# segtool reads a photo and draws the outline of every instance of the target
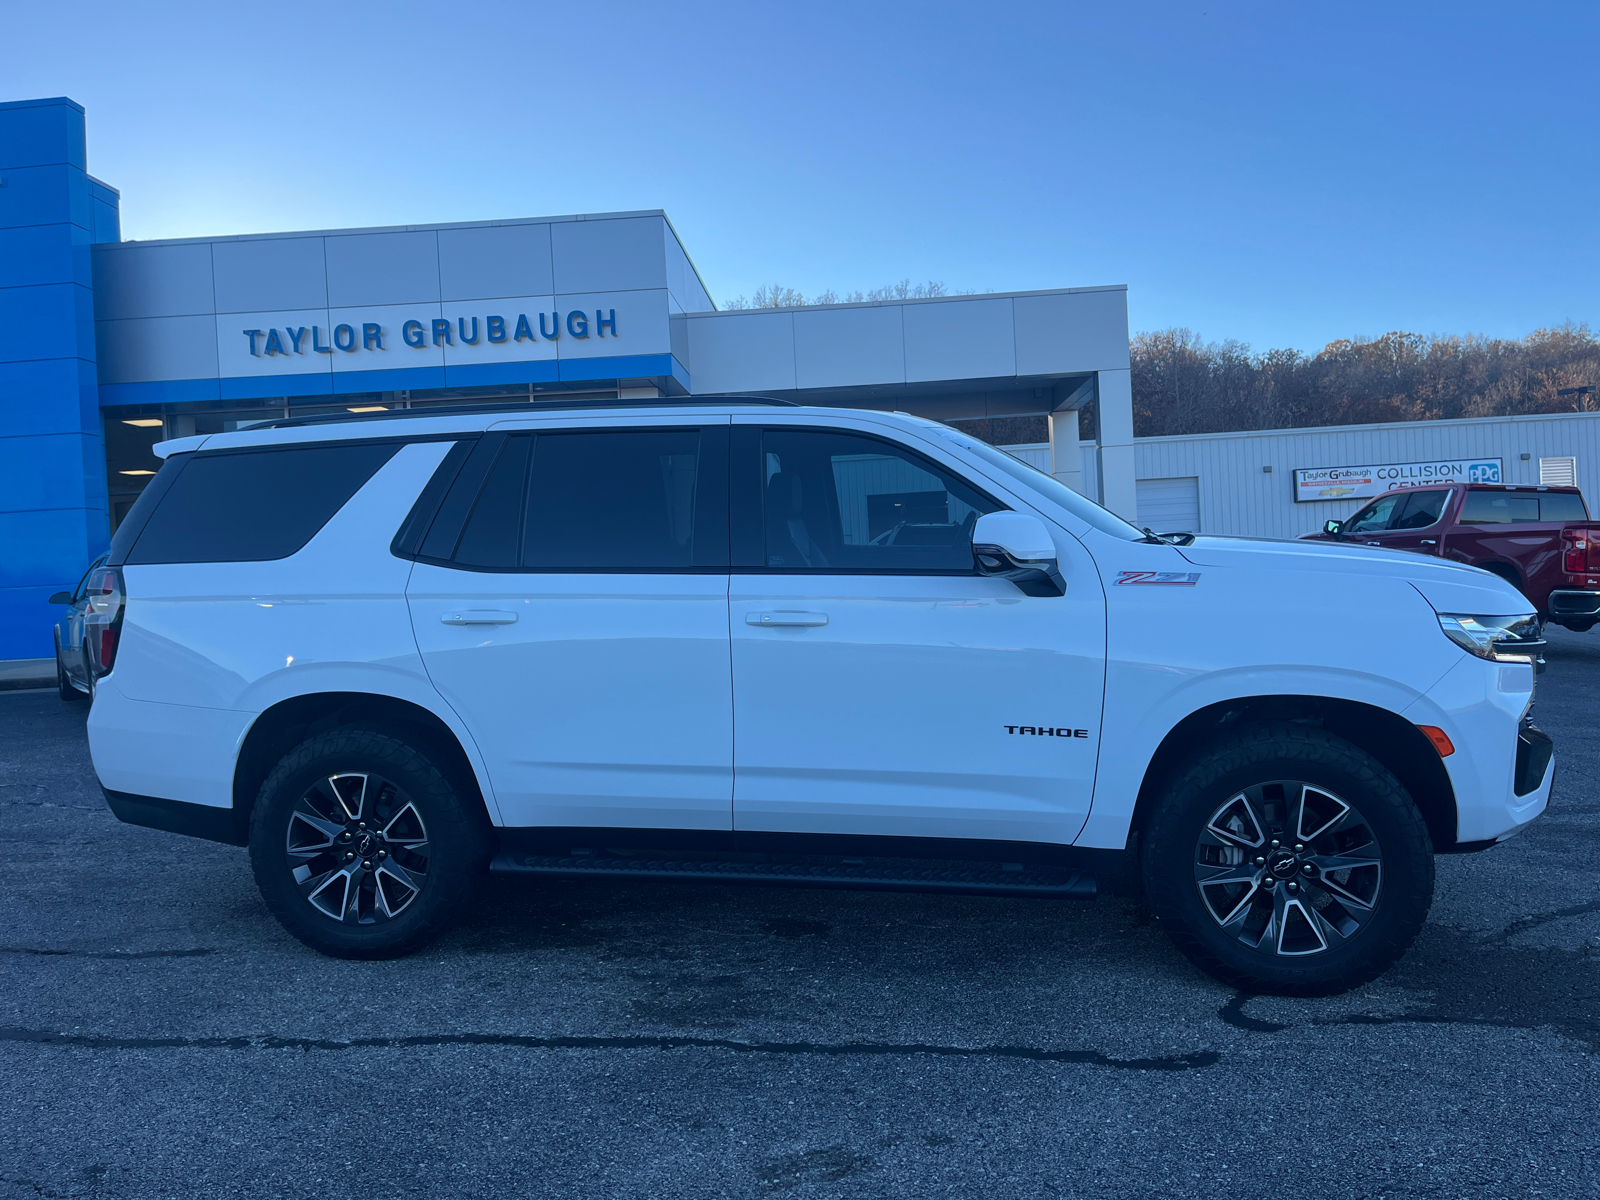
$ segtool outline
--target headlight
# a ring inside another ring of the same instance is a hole
[[[1442,631],[1453,641],[1470,653],[1481,658],[1504,661],[1532,661],[1545,646],[1536,614],[1509,616],[1480,616],[1439,613],[1438,617]]]

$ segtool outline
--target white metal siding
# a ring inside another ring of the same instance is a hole
[[[1289,538],[1320,529],[1328,518],[1345,519],[1366,501],[1355,499],[1294,503],[1293,471],[1298,468],[1411,462],[1455,458],[1500,457],[1507,484],[1539,485],[1541,458],[1575,457],[1575,480],[1594,512],[1600,499],[1600,413],[1573,413],[1135,439],[1135,475],[1142,480],[1197,477],[1200,481],[1199,525],[1206,533]],[[1085,494],[1097,499],[1095,456],[1092,443],[1080,444]],[[1015,453],[1041,447],[1009,447]]]
[[[1200,519],[1199,480],[1196,476],[1136,480],[1138,524],[1159,533],[1176,532],[1197,532],[1201,529]]]

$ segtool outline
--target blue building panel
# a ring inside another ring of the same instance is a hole
[[[0,439],[98,429],[99,400],[94,363],[79,359],[61,358],[10,363],[0,362]],[[0,497],[4,494],[4,483],[0,480]]]
[[[260,399],[288,396],[321,396],[334,394],[332,373],[324,372],[311,373],[224,378],[220,381],[220,400]]]
[[[447,382],[446,387],[509,386],[539,383],[550,383],[559,381],[557,360],[538,360],[512,363],[468,364],[447,366],[444,370]]]
[[[0,189],[0,229],[68,222],[89,230],[92,225],[92,204],[86,188],[87,178],[79,168],[61,165],[5,169],[5,187]]]
[[[75,283],[86,277],[89,232],[69,223],[0,228],[0,288],[37,284]]]
[[[0,103],[0,170],[37,166],[64,165],[86,170],[86,130],[83,107],[64,97]]]
[[[0,589],[24,587],[67,587],[76,582],[92,558],[104,551],[109,542],[109,530],[102,510],[97,512],[81,507],[18,512],[0,511],[0,544],[8,548],[7,554],[0,556]]]
[[[98,405],[102,407],[216,402],[221,399],[221,384],[217,378],[158,381],[98,385]]]
[[[445,368],[441,366],[362,371],[341,371],[333,374],[333,394],[344,395],[384,391],[438,388],[445,387]]]
[[[53,283],[30,286],[0,287],[0,329],[5,331],[0,340],[0,362],[9,362],[80,357],[94,361],[92,295],[88,289],[74,283]]]
[[[632,378],[660,378],[673,376],[674,360],[670,354],[609,356],[560,360],[560,379],[564,382],[592,382]]]
[[[14,511],[51,510],[106,505],[103,471],[97,480],[88,473],[104,455],[100,439],[79,433],[55,433],[0,438],[0,478],[6,479],[4,504]]]

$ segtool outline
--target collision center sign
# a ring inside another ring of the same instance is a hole
[[[1503,464],[1500,458],[1444,460],[1393,464],[1298,469],[1294,471],[1294,502],[1320,501],[1371,497],[1395,489],[1459,483],[1503,483]]]

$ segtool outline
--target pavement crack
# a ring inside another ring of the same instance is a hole
[[[841,1043],[779,1042],[746,1042],[713,1038],[629,1036],[563,1036],[545,1037],[505,1034],[467,1033],[334,1040],[263,1035],[228,1037],[119,1037],[0,1026],[0,1042],[113,1050],[185,1049],[339,1051],[366,1049],[407,1049],[456,1046],[502,1047],[533,1050],[651,1050],[712,1049],[737,1053],[837,1057],[927,1057],[1010,1059],[1084,1065],[1139,1071],[1185,1071],[1214,1066],[1222,1056],[1210,1050],[1180,1055],[1119,1059],[1097,1051],[1047,1049],[1019,1046],[969,1047],[868,1042]]]
[[[1556,920],[1600,912],[1600,899],[1570,906],[1544,913],[1527,916],[1514,921],[1504,929],[1486,940],[1491,943],[1503,942],[1521,933]]]
[[[1290,1027],[1284,1024],[1270,1022],[1249,1016],[1243,1012],[1243,1005],[1254,997],[1244,992],[1238,992],[1218,1010],[1218,1016],[1226,1024],[1246,1031],[1260,1033],[1274,1033]]]
[[[219,952],[214,948],[203,948],[139,951],[105,951],[101,952],[27,947],[12,947],[0,946],[0,954],[8,954],[47,957],[73,957],[114,961],[171,958],[191,958],[207,956]]]

